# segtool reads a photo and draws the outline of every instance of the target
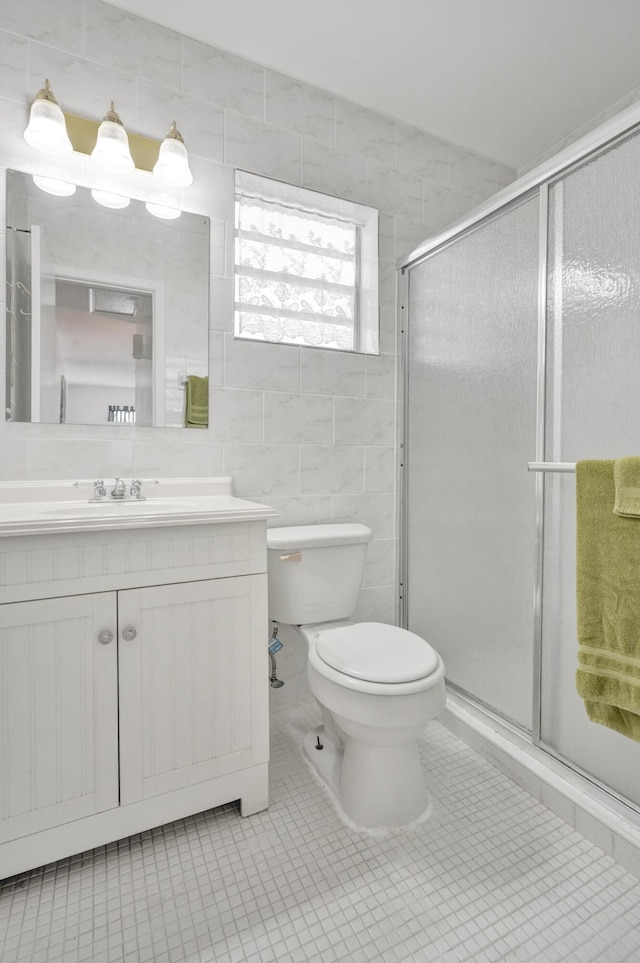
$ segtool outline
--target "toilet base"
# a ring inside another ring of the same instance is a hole
[[[303,740],[303,753],[320,779],[333,795],[339,813],[345,816],[348,823],[359,829],[376,830],[407,828],[422,822],[430,815],[431,806],[416,742],[390,749],[369,746],[349,739],[343,746],[338,746],[324,737],[324,726],[319,726],[307,732]],[[323,749],[316,749],[318,738]]]
[[[339,802],[340,774],[342,769],[343,746],[338,746],[325,738],[323,725],[319,725],[305,734],[303,741],[303,753],[312,766],[321,780],[333,794],[337,802]],[[316,749],[318,738],[323,748],[322,750]]]

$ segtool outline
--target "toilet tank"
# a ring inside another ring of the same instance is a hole
[[[372,532],[367,526],[355,523],[287,527],[267,529],[269,616],[272,620],[295,625],[349,618],[355,611],[362,582],[368,542],[372,539]]]

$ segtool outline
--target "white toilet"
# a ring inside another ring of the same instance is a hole
[[[307,672],[310,689],[322,708],[323,725],[304,736],[304,753],[333,793],[346,816],[357,825],[369,828],[406,826],[426,815],[430,803],[416,742],[427,722],[445,708],[444,666],[440,657],[425,640],[403,629],[378,622],[356,623],[349,621],[357,606],[371,529],[361,524],[329,524],[269,529],[267,533],[270,619],[298,627],[308,646]]]

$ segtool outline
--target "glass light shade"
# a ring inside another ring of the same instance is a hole
[[[24,133],[24,138],[31,146],[40,151],[51,154],[63,154],[73,152],[73,147],[69,138],[63,113],[51,91],[47,80],[44,87],[39,92],[31,107],[29,121]]]
[[[110,109],[105,116],[98,129],[96,143],[91,154],[92,158],[99,163],[101,167],[112,171],[121,172],[131,170],[135,167],[130,151],[127,133],[118,115],[115,111],[112,101]]]
[[[56,196],[70,196],[74,194],[76,190],[76,185],[56,178],[48,177],[37,175],[33,175],[33,180],[37,187],[49,194]]]
[[[174,187],[187,187],[193,182],[193,176],[189,167],[188,156],[182,137],[176,127],[175,122],[172,122],[171,128],[161,145],[159,151],[158,159],[153,169],[154,176],[164,184]]]
[[[91,189],[91,195],[96,202],[105,207],[113,209],[123,209],[130,205],[130,198],[116,193],[95,189]]]
[[[181,210],[175,206],[174,202],[170,197],[159,194],[152,194],[147,201],[145,205],[148,212],[154,216],[163,219],[169,220],[179,218],[181,214]]]

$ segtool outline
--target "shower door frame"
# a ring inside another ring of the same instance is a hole
[[[401,452],[398,483],[399,499],[399,606],[400,624],[406,629],[408,624],[408,531],[409,523],[408,468],[410,453],[408,446],[409,347],[409,273],[411,269],[521,204],[539,196],[539,243],[538,247],[536,421],[535,448],[531,461],[544,462],[545,456],[548,233],[549,188],[554,183],[632,134],[640,132],[640,102],[628,108],[520,178],[438,234],[424,242],[397,264],[400,275],[398,308],[401,321],[399,343],[399,432]],[[635,812],[640,812],[640,808],[541,740],[543,563],[544,559],[544,471],[535,471],[535,574],[533,612],[532,719],[531,739],[533,744]],[[514,728],[526,731],[491,706],[452,685],[452,689]]]

